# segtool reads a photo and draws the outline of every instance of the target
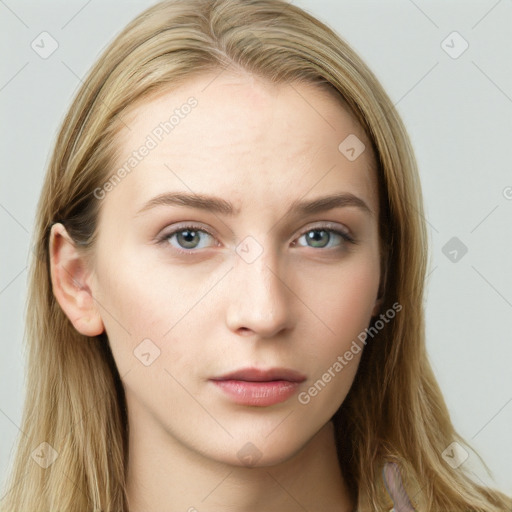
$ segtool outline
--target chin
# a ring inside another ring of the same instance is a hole
[[[257,440],[258,436],[254,436],[255,441],[235,442],[235,446],[226,450],[223,454],[219,454],[218,460],[227,464],[239,467],[256,468],[261,468],[275,466],[286,462],[298,453],[308,441],[306,440],[301,443],[299,439],[293,439],[288,433],[283,431],[280,436],[276,436],[270,443],[268,439]],[[232,453],[234,452],[234,456],[226,457],[228,450]],[[287,442],[283,442],[285,438]]]

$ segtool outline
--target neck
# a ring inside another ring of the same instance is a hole
[[[130,512],[156,511],[219,512],[231,511],[244,512],[296,512],[303,509],[312,512],[351,512],[355,507],[341,473],[336,453],[333,423],[329,422],[298,452],[287,460],[276,465],[264,467],[235,466],[207,458],[185,446],[165,432],[156,433],[155,427],[148,424],[147,418],[132,409],[130,420],[129,455],[127,478],[127,495]]]

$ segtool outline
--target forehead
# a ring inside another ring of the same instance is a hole
[[[167,191],[183,191],[228,196],[237,208],[243,210],[244,204],[259,202],[259,208],[266,206],[270,208],[303,195],[313,196],[330,191],[348,191],[363,197],[374,212],[378,209],[376,187],[375,161],[370,142],[362,129],[334,92],[308,83],[273,84],[249,74],[227,74],[207,74],[197,77],[171,90],[162,90],[135,105],[122,117],[128,128],[123,128],[117,138],[118,156],[114,171],[122,167],[127,171],[122,181],[109,196],[109,201],[124,201],[136,208],[155,195]],[[347,145],[363,152],[355,159],[347,158]]]

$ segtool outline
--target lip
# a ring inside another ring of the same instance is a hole
[[[215,377],[211,379],[216,381],[233,380],[252,382],[287,381],[300,383],[306,380],[306,376],[294,370],[285,368],[280,368],[260,369],[251,367],[237,370],[219,377]]]
[[[283,368],[260,369],[256,368],[246,368],[231,372],[220,377],[211,378],[210,380],[217,387],[231,400],[237,404],[241,405],[260,406],[268,406],[283,402],[289,399],[297,390],[299,386],[306,378],[304,375],[294,370]]]

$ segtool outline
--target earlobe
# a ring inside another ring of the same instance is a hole
[[[95,336],[101,334],[105,329],[88,283],[89,271],[84,256],[78,252],[74,243],[62,223],[57,223],[52,226],[50,235],[49,248],[51,276],[53,293],[62,309],[77,331],[86,336]]]

